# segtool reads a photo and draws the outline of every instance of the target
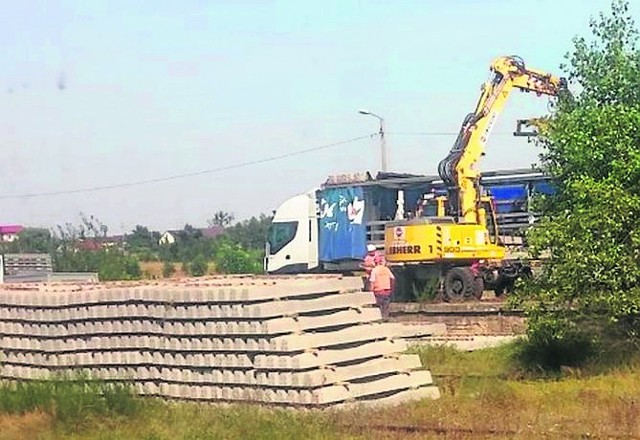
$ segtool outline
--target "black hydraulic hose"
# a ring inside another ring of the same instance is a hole
[[[438,174],[445,184],[449,194],[449,207],[450,211],[459,215],[458,195],[457,190],[458,185],[456,172],[456,168],[467,146],[469,140],[470,134],[469,128],[474,125],[481,116],[475,113],[469,113],[465,118],[459,133],[453,146],[448,154],[438,165]],[[515,65],[518,70],[525,71],[525,65],[523,59],[518,56],[510,56],[509,60]],[[493,81],[495,87],[504,80],[504,76],[497,71]]]
[[[465,118],[456,140],[448,155],[438,165],[438,172],[441,178],[448,188],[452,188],[456,186],[456,175],[455,168],[465,150],[469,135],[468,127],[472,125],[475,121],[476,117],[475,113],[469,113]]]
[[[458,185],[457,181],[456,170],[457,165],[466,148],[469,137],[469,127],[474,124],[477,117],[474,113],[469,113],[465,118],[456,140],[448,155],[438,165],[438,173],[445,184],[448,191],[449,214],[459,215],[459,203],[457,189]]]

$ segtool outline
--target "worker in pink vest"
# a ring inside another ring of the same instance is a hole
[[[365,275],[363,278],[363,291],[370,291],[369,279],[372,271],[375,266],[375,258],[377,255],[377,251],[376,246],[372,244],[367,244],[367,253],[364,258],[363,263],[361,263],[360,267],[365,270]]]
[[[378,254],[375,258],[375,266],[371,272],[369,280],[371,288],[375,297],[377,305],[380,309],[383,319],[387,319],[389,315],[389,306],[395,283],[395,278],[390,269],[386,266],[384,258]]]

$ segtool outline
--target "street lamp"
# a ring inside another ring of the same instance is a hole
[[[381,163],[382,171],[387,172],[387,162],[386,143],[384,129],[384,119],[378,115],[368,110],[360,109],[359,112],[360,114],[373,116],[379,120],[379,131],[380,141],[381,159]]]

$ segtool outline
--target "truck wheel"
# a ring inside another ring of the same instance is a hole
[[[451,302],[458,302],[470,297],[474,296],[475,277],[470,268],[464,267],[455,267],[446,272],[444,281],[445,295],[445,300]]]
[[[482,277],[478,276],[474,279],[474,291],[473,295],[477,300],[481,300],[482,297],[484,292],[484,281]]]

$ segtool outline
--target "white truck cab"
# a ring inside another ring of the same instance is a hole
[[[276,211],[269,230],[268,239],[265,248],[264,268],[267,273],[278,274],[309,273],[319,269],[318,242],[318,221],[316,201],[316,188],[308,192],[292,197],[281,204]]]

